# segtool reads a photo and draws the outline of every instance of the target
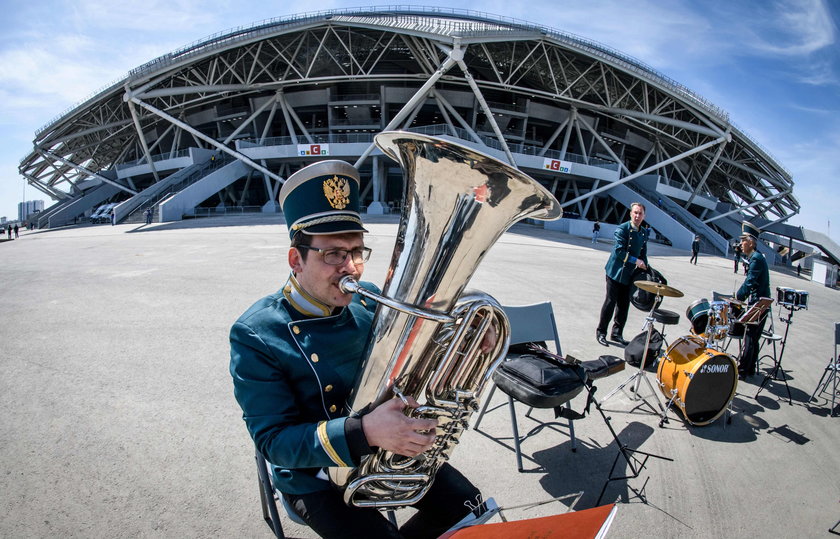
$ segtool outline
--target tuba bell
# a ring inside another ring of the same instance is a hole
[[[401,507],[417,503],[431,486],[436,472],[449,457],[474,412],[478,409],[481,392],[497,364],[504,358],[509,342],[509,324],[498,302],[485,293],[463,291],[483,257],[502,234],[516,222],[526,218],[554,220],[563,214],[556,198],[531,177],[498,160],[470,148],[438,138],[407,132],[383,132],[375,137],[375,144],[403,169],[405,191],[404,204],[392,258],[381,296],[362,288],[349,276],[340,283],[345,292],[358,293],[378,302],[365,359],[346,407],[352,415],[362,414],[389,399],[413,397],[421,406],[408,412],[413,417],[438,420],[433,448],[414,458],[380,450],[364,457],[357,468],[329,468],[330,481],[344,490],[344,503],[360,507]],[[492,350],[484,353],[479,345],[492,324],[499,336]]]

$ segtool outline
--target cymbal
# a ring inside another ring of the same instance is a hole
[[[682,297],[685,295],[681,291],[670,286],[652,281],[639,280],[632,283],[637,287],[648,292],[656,294],[660,296],[669,297]]]
[[[746,301],[738,300],[737,298],[733,297],[722,297],[721,299],[731,304],[741,306],[745,306],[747,305]]]

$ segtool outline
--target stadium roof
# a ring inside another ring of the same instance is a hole
[[[32,185],[58,200],[78,195],[80,181],[95,177],[133,193],[129,185],[101,175],[126,161],[152,157],[156,138],[172,127],[190,127],[184,119],[210,105],[340,83],[378,82],[399,84],[415,89],[428,83],[470,89],[477,95],[504,93],[544,104],[558,104],[583,115],[582,128],[602,146],[600,156],[619,164],[621,180],[670,167],[669,180],[688,193],[687,207],[696,196],[719,200],[718,214],[730,211],[770,224],[782,222],[799,211],[790,173],[759,144],[731,122],[727,113],[701,96],[641,62],[594,41],[532,23],[474,11],[396,6],[323,11],[267,20],[215,34],[147,62],[46,124],[36,132],[32,152],[21,160],[19,171]],[[230,138],[205,136],[197,129],[189,130],[198,144],[230,145]],[[622,145],[647,148],[647,154],[637,156],[633,165],[617,149]],[[603,186],[562,202],[568,206],[611,187]],[[510,155],[507,135],[493,123],[500,148]],[[483,104],[485,113],[500,103]],[[596,129],[593,118],[604,120]],[[280,175],[261,169],[280,181]]]

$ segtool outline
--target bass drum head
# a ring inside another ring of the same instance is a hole
[[[737,367],[733,359],[727,354],[715,351],[712,356],[698,363],[693,373],[693,378],[688,385],[685,393],[684,414],[688,422],[694,425],[705,425],[714,421],[724,412],[730,401],[734,396],[737,385]]]
[[[733,358],[725,353],[707,348],[702,338],[691,335],[678,338],[669,346],[664,357],[660,360],[657,370],[657,377],[663,394],[669,399],[675,397],[674,402],[688,423],[697,426],[709,424],[718,418],[725,410],[728,404],[734,396],[737,385],[737,366]]]
[[[686,316],[691,323],[693,333],[700,335],[705,333],[708,324],[710,304],[707,298],[702,298],[691,303],[686,312]]]

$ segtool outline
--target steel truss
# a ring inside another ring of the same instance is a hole
[[[746,214],[777,222],[799,212],[790,174],[752,140],[729,122],[727,114],[662,75],[601,46],[544,28],[454,11],[429,13],[421,9],[386,12],[371,10],[337,11],[264,24],[218,36],[154,60],[37,132],[32,153],[21,161],[20,172],[31,184],[54,197],[76,195],[80,180],[97,177],[132,193],[132,184],[102,176],[124,162],[148,163],[157,182],[154,155],[173,154],[186,147],[215,148],[241,160],[262,174],[268,194],[273,196],[290,170],[284,163],[255,162],[238,151],[232,141],[244,134],[259,142],[279,131],[294,142],[312,142],[315,134],[336,133],[337,122],[329,120],[328,103],[320,104],[328,125],[316,125],[305,105],[293,105],[289,95],[331,88],[331,99],[346,99],[349,89],[374,90],[382,110],[377,129],[409,128],[424,106],[435,106],[454,137],[466,131],[469,142],[485,145],[489,136],[515,166],[513,142],[536,148],[538,156],[554,150],[562,157],[573,153],[586,164],[605,159],[619,164],[619,184],[645,174],[655,174],[690,194],[686,207],[698,196],[713,197]],[[574,206],[583,215],[608,218],[617,212],[592,200],[611,185],[584,190],[578,178],[555,178],[553,187],[566,206]],[[379,88],[411,88],[412,96],[394,109]],[[451,99],[453,95],[473,95],[469,106]],[[549,119],[531,112],[539,108],[555,111]],[[358,157],[357,166],[364,163],[373,147]]]

